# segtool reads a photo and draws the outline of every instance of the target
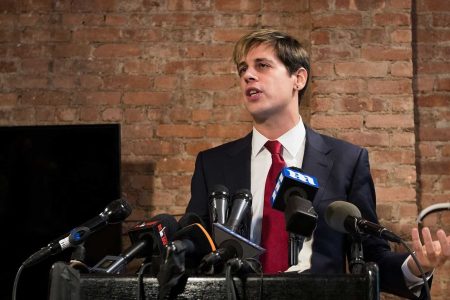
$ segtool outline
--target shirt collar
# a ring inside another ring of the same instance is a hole
[[[301,147],[301,142],[305,140],[306,132],[301,116],[299,118],[299,122],[292,128],[277,139],[283,146],[283,147],[288,153],[284,152],[282,156],[288,155],[295,158],[297,154]],[[252,158],[256,157],[260,153],[264,150],[264,146],[268,139],[253,127],[252,142]]]

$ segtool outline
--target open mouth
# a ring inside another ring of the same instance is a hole
[[[251,98],[256,97],[260,94],[262,93],[262,91],[256,88],[248,88],[246,91],[246,96]]]

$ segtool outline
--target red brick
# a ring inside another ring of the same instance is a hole
[[[388,66],[388,62],[344,62],[335,64],[336,72],[338,76],[346,77],[350,76],[350,77],[354,76],[359,77],[385,77],[387,74]]]
[[[391,64],[390,71],[391,75],[398,77],[406,77],[411,78],[413,75],[413,66],[411,62],[395,62]]]
[[[411,94],[412,90],[412,80],[371,80],[368,84],[368,89],[369,93],[374,94]]]
[[[233,125],[234,124],[226,125],[222,125],[212,124],[207,126],[206,131],[206,136],[209,137],[218,138],[216,137],[225,138],[237,138],[242,137],[248,133],[251,130],[252,126],[251,124],[247,124]]]
[[[376,187],[376,189],[377,199],[378,203],[388,203],[396,201],[414,201],[416,196],[416,193],[413,187],[402,187],[399,186],[395,187]]]
[[[101,45],[96,48],[93,52],[93,56],[101,58],[116,57],[136,57],[141,55],[142,51],[138,45],[126,44],[104,44],[106,45]]]
[[[330,44],[330,32],[326,31],[319,30],[315,30],[311,32],[311,37],[310,35],[312,45],[325,45]]]
[[[112,42],[116,41],[120,39],[120,30],[116,28],[104,27],[95,28],[89,27],[91,28],[81,28],[73,32],[73,40],[83,42]]]
[[[77,110],[75,109],[67,108],[65,109],[57,109],[56,114],[57,119],[60,121],[66,122],[71,121],[75,121],[77,118]]]
[[[121,95],[119,92],[84,92],[86,93],[81,93],[79,94],[77,100],[76,98],[76,103],[80,104],[95,105],[109,105],[116,104],[120,103]]]
[[[389,146],[389,137],[388,133],[384,132],[377,133],[359,132],[343,132],[338,134],[338,137],[350,142],[364,147],[373,146]]]
[[[345,80],[314,80],[312,88],[313,94],[318,93],[326,94],[331,93],[339,93],[356,94],[367,90],[366,83],[364,80],[354,79],[347,79]]]
[[[17,103],[17,95],[12,93],[0,93],[0,107],[11,106],[15,106]]]
[[[250,12],[254,12],[260,10],[261,6],[261,1],[255,0],[216,0],[215,2],[215,6],[216,10],[221,11],[229,11]]]
[[[421,162],[421,172],[424,174],[434,174],[447,175],[449,174],[450,166],[450,160],[443,160],[439,161],[425,161]]]
[[[380,26],[389,26],[394,25],[401,26],[410,25],[411,23],[411,18],[409,13],[389,13],[383,12],[385,13],[378,13],[374,15],[374,21],[375,25]]]
[[[396,30],[391,33],[391,39],[393,43],[410,43],[412,39],[412,35],[411,30],[399,29],[400,30]]]
[[[338,115],[326,116],[314,115],[311,119],[311,126],[316,129],[337,128],[341,129],[346,128],[360,128],[362,124],[363,117],[359,115]]]
[[[370,115],[366,116],[365,123],[366,127],[371,128],[402,128],[406,129],[414,127],[414,119],[412,114],[408,115],[403,114],[401,115],[390,114],[386,115]]]
[[[382,61],[394,60],[403,61],[401,60],[409,61],[412,56],[412,51],[410,47],[400,47],[396,48],[392,47],[372,46],[363,46],[361,54],[362,58],[369,59],[367,60]]]
[[[203,90],[208,89],[213,91],[227,89],[231,88],[237,84],[237,80],[235,76],[190,76],[185,83],[185,87],[189,89],[196,89]]]
[[[191,125],[166,124],[168,125],[163,124],[158,126],[156,132],[157,136],[164,137],[184,137],[195,138],[204,137],[205,133],[205,129],[203,127]]]
[[[103,78],[103,86],[105,89],[112,90],[124,89],[125,90],[147,89],[151,87],[152,83],[148,76],[142,75],[128,75],[115,75]]]
[[[450,140],[450,130],[447,128],[428,128],[420,127],[419,130],[419,137],[420,141],[442,141],[446,142]]]
[[[340,27],[351,27],[349,28],[360,27],[362,24],[362,18],[361,14],[355,12],[353,13],[336,13],[329,15],[313,15],[312,18],[313,28],[320,28],[329,27],[333,28]]]
[[[165,105],[169,103],[171,98],[171,94],[166,92],[131,92],[124,94],[123,99],[124,104],[137,105],[151,105],[158,106]]]

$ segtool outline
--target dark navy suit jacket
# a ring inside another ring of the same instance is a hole
[[[319,184],[319,189],[313,201],[314,208],[318,215],[317,227],[314,233],[314,241],[312,247],[311,272],[319,274],[343,273],[346,269],[346,257],[349,252],[349,245],[348,236],[333,230],[325,223],[324,214],[328,205],[332,202],[338,200],[349,201],[358,207],[363,217],[369,221],[378,223],[376,212],[376,201],[373,181],[371,176],[367,150],[341,140],[319,134],[307,127],[306,132],[306,143],[302,169],[305,173],[317,177]],[[191,185],[191,198],[186,211],[198,214],[204,220],[205,224],[210,224],[208,202],[208,196],[215,184],[221,184],[229,188],[231,194],[241,188],[250,189],[251,185],[250,166],[252,133],[245,137],[199,153],[197,159]],[[382,291],[392,293],[409,298],[415,298],[405,285],[404,277],[400,267],[408,255],[391,252],[388,244],[384,240],[374,237],[363,238],[364,261],[377,263],[380,271],[380,286]],[[249,238],[250,217],[246,219],[241,234]]]

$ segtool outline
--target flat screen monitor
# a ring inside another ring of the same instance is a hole
[[[120,124],[92,124],[86,125],[16,126],[0,127],[0,221],[2,232],[2,266],[0,270],[0,299],[11,299],[14,278],[21,264],[33,253],[54,240],[102,212],[108,203],[121,197],[120,180],[121,155],[120,150]],[[17,299],[46,299],[48,294],[49,272],[52,264],[58,261],[69,262],[75,248],[69,248],[59,254],[51,256],[42,262],[24,269],[18,281]],[[84,262],[90,267],[107,255],[118,255],[121,251],[121,224],[107,226],[91,235],[84,244],[85,254]]]

